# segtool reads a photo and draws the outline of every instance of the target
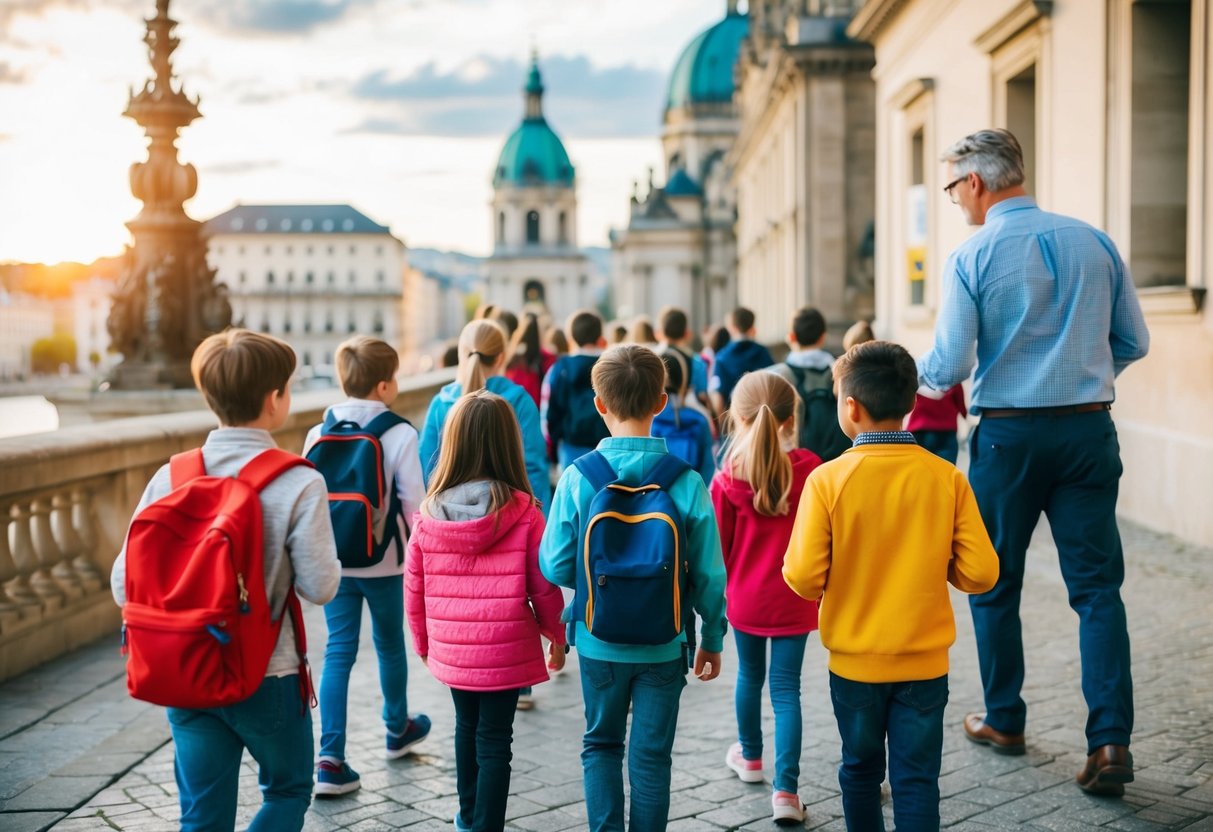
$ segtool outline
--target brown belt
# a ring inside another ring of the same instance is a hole
[[[1111,411],[1111,402],[1098,402],[1060,407],[1030,408],[982,409],[980,415],[984,418],[1010,418],[1036,416],[1062,416],[1101,411]]]

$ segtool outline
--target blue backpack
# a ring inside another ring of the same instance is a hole
[[[557,435],[559,440],[578,447],[594,448],[601,439],[607,438],[610,434],[601,415],[594,406],[595,394],[591,384],[592,371],[598,357],[577,355],[562,357],[555,366],[558,391],[552,394],[560,398],[559,405],[564,411]]]
[[[306,457],[325,477],[332,525],[339,559],[344,568],[365,568],[380,563],[391,546],[395,543],[398,563],[403,563],[404,541],[400,539],[398,518],[403,512],[394,481],[385,482],[382,437],[390,428],[410,422],[389,410],[377,416],[364,427],[352,421],[336,419],[331,412],[326,415],[320,437],[307,452]]]
[[[689,574],[686,534],[681,514],[670,495],[670,487],[691,467],[678,457],[667,453],[639,485],[624,484],[602,454],[596,451],[579,458],[574,464],[596,490],[578,537],[582,545],[582,561],[578,569],[571,619],[583,622],[588,632],[601,641],[620,644],[649,645],[667,644],[681,634],[692,605],[687,597]]]

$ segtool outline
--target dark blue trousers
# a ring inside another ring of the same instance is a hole
[[[986,526],[1000,560],[1000,577],[992,592],[970,596],[989,726],[1004,732],[1022,733],[1028,708],[1020,695],[1025,673],[1020,608],[1026,549],[1042,512],[1048,517],[1071,607],[1078,614],[1082,689],[1089,711],[1086,729],[1089,753],[1106,743],[1128,745],[1133,725],[1131,666],[1125,611],[1119,592],[1124,576],[1124,558],[1115,513],[1122,466],[1115,427],[1107,410],[1080,414],[982,419],[971,440],[970,480]]]

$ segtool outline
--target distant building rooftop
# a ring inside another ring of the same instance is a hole
[[[351,206],[343,204],[323,205],[239,205],[204,222],[205,233],[209,236],[220,234],[276,234],[287,233],[310,234],[390,234],[390,228],[375,222]]]

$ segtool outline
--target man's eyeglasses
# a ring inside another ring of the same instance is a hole
[[[957,178],[945,186],[943,189],[952,203],[953,205],[958,203],[957,195],[955,189],[959,184],[968,178],[968,173]]]

